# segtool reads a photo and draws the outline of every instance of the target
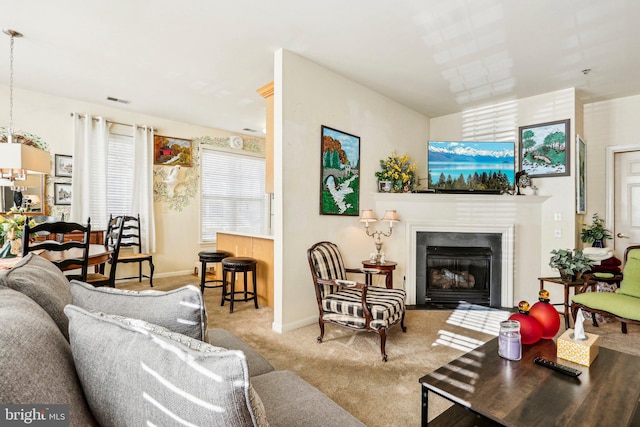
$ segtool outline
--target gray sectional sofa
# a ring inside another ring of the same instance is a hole
[[[69,283],[54,265],[35,255],[29,254],[10,270],[0,273],[0,404],[33,405],[67,404],[70,424],[74,426],[109,425],[176,425],[180,422],[211,426],[269,425],[274,426],[364,426],[361,422],[293,372],[277,370],[257,352],[237,337],[223,329],[206,330],[207,320],[200,289],[192,285],[171,292],[149,291],[135,292],[93,287],[79,282]]]

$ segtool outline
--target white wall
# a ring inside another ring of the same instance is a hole
[[[575,90],[571,88],[541,95],[467,110],[459,113],[431,119],[431,140],[467,140],[482,141],[493,140],[518,142],[518,127],[566,119],[571,119],[570,164],[571,176],[538,178],[532,179],[532,184],[538,187],[538,195],[551,196],[542,204],[540,225],[542,232],[539,242],[516,241],[516,248],[522,248],[531,243],[539,245],[541,257],[537,258],[539,265],[532,273],[528,267],[527,271],[532,277],[516,277],[516,295],[531,298],[532,293],[525,290],[537,287],[536,275],[553,276],[558,272],[548,267],[549,253],[552,249],[576,247],[579,237],[576,233],[575,194],[575,148],[576,121],[580,127],[582,120],[576,120],[576,104]],[[550,289],[553,300],[562,300],[561,289]],[[514,263],[524,265],[532,261],[527,259],[516,259]],[[554,220],[554,213],[559,213],[562,219],[558,222]],[[558,238],[554,234],[556,229],[560,230],[562,236]],[[515,250],[519,254],[527,251]],[[519,234],[516,230],[516,240]]]
[[[58,154],[72,155],[73,151],[73,130],[70,112],[86,113],[96,116],[102,116],[113,121],[129,124],[133,123],[150,125],[157,129],[157,134],[188,139],[206,136],[213,138],[233,135],[229,132],[190,124],[91,103],[24,90],[14,89],[14,128],[35,134],[48,144],[51,155]],[[157,243],[154,259],[156,277],[180,273],[193,272],[194,265],[198,260],[197,253],[202,249],[199,240],[199,196],[195,195],[181,211],[170,208],[164,201],[155,203]],[[0,125],[8,126],[8,106],[3,101],[0,105]],[[8,99],[8,87],[0,85],[0,99]],[[257,102],[264,102],[260,95],[256,94]],[[179,186],[175,192],[181,192]],[[50,176],[50,181],[56,179]]]
[[[283,331],[317,321],[318,312],[306,255],[307,249],[315,243],[324,240],[332,241],[339,245],[348,266],[361,266],[361,262],[374,248],[372,239],[366,235],[356,216],[319,215],[320,181],[321,125],[325,125],[360,137],[361,172],[360,210],[373,207],[372,193],[376,191],[377,181],[374,174],[379,168],[379,160],[388,157],[394,149],[398,154],[408,153],[418,164],[419,170],[425,170],[424,146],[429,134],[428,118],[302,57],[285,50],[279,50],[275,57],[275,204],[275,300],[274,330]]]

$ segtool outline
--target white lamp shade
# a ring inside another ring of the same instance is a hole
[[[31,146],[25,145],[21,143],[0,143],[0,169],[6,170],[9,169],[34,174],[34,173],[45,174],[50,173],[51,165],[51,160],[50,155],[47,151]]]
[[[368,225],[369,222],[376,222],[377,220],[375,214],[372,209],[362,210],[360,217],[358,221],[366,223]]]
[[[383,216],[382,221],[388,221],[390,224],[390,226],[393,226],[393,223],[399,222],[399,218],[396,210],[387,210],[385,213],[384,218]]]

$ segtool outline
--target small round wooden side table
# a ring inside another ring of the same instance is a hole
[[[391,289],[393,288],[393,271],[397,267],[397,262],[390,261],[386,261],[383,263],[379,263],[373,262],[369,260],[363,260],[362,262],[363,268],[367,268],[376,269],[384,271],[389,271],[389,274],[386,275],[386,280],[385,282],[386,288]],[[365,280],[367,285],[372,285],[372,273],[365,273]]]

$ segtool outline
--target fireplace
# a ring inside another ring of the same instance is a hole
[[[501,307],[502,269],[502,235],[497,233],[433,232],[418,232],[416,242],[416,305],[437,308],[444,308],[457,305],[461,301],[486,306]]]

